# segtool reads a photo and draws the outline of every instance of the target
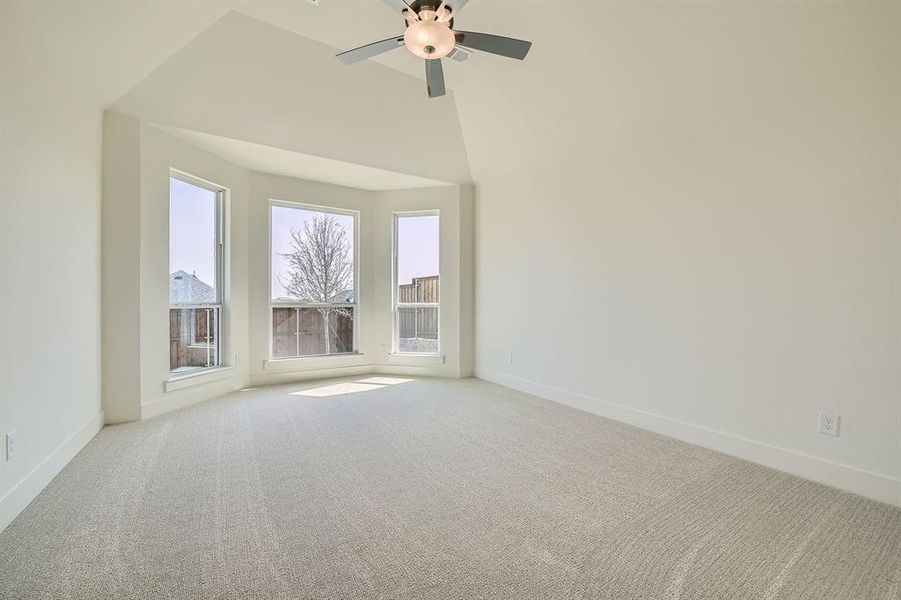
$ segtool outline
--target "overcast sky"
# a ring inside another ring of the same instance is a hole
[[[170,177],[170,245],[169,266],[170,274],[182,270],[190,274],[195,273],[198,278],[212,287],[216,285],[216,193]]]
[[[398,220],[398,284],[404,284],[411,283],[412,278],[434,275],[439,273],[439,217],[435,215],[406,216]]]
[[[316,212],[304,209],[273,206],[271,217],[271,241],[272,245],[271,266],[271,291],[273,299],[287,297],[287,293],[278,279],[287,281],[289,270],[286,262],[282,255],[291,251],[291,229],[302,231],[305,223],[311,221]],[[347,239],[351,246],[351,256],[353,256],[353,245],[354,241],[353,226],[353,217],[348,215],[333,214],[340,226],[344,228]]]

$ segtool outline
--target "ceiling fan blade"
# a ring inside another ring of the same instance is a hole
[[[406,10],[410,10],[414,14],[416,14],[411,8],[408,2],[404,0],[384,0],[382,1],[394,10],[402,12]]]
[[[426,77],[428,94],[429,98],[439,97],[446,94],[443,70],[440,59],[426,59]]]
[[[455,31],[456,40],[458,44],[470,48],[515,59],[522,60],[526,57],[531,47],[531,42],[522,40],[489,34],[473,32]]]
[[[383,53],[403,45],[403,37],[394,36],[384,40],[378,41],[350,50],[339,53],[335,56],[340,60],[346,64],[351,64]]]

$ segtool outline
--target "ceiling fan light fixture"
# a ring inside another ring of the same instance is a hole
[[[404,45],[414,55],[424,60],[426,71],[426,79],[428,98],[443,97],[446,92],[444,75],[441,58],[447,58],[456,62],[464,62],[472,52],[478,51],[523,61],[531,48],[532,42],[496,35],[452,29],[458,12],[470,0],[442,0],[436,9],[434,0],[384,0],[394,11],[399,11],[406,21],[406,28],[403,36],[397,35],[339,53],[335,56],[342,62],[349,65],[383,54]]]
[[[435,11],[429,10],[422,10],[419,14],[420,20],[409,22],[404,34],[404,43],[408,50],[418,57],[425,59],[438,59],[447,56],[453,49],[456,43],[455,37],[447,22],[435,21]]]

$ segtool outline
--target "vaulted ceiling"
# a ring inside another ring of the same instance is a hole
[[[559,163],[562,177],[591,168],[596,178],[625,151],[638,158],[674,152],[685,143],[708,145],[712,151],[737,135],[766,136],[792,130],[797,114],[778,110],[780,99],[760,92],[782,87],[795,99],[832,97],[836,103],[857,101],[854,89],[833,89],[827,66],[849,59],[841,41],[865,31],[868,43],[853,45],[857,64],[882,65],[892,53],[899,5],[871,3],[866,11],[855,10],[853,3],[820,5],[813,11],[803,4],[541,1],[516,3],[494,0],[471,0],[458,16],[456,27],[533,40],[533,49],[524,63],[478,53],[462,64],[445,61],[448,97],[427,100],[422,62],[402,49],[350,67],[332,58],[334,53],[401,32],[402,20],[379,0],[324,0],[317,6],[303,0],[256,1],[23,3],[12,9],[36,26],[28,45],[49,69],[32,77],[37,102],[42,95],[66,95],[72,101],[120,110],[162,124],[419,177],[454,183],[480,179],[487,173]],[[746,132],[716,126],[715,121],[748,124]],[[768,114],[770,122],[753,122],[758,114]]]
[[[150,121],[325,158],[453,183],[471,181],[461,129],[452,94],[429,100],[419,79],[370,61],[348,67],[334,58],[335,48],[237,12],[228,13],[174,54],[111,107],[115,110]]]

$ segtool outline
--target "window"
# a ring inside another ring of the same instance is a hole
[[[272,201],[270,209],[271,358],[287,358],[354,353],[356,348],[355,316],[357,311],[356,284],[357,279],[356,262],[357,213],[304,205]]]
[[[394,279],[396,286],[394,297],[395,342],[394,347],[396,353],[429,354],[439,354],[439,216],[437,211],[395,214],[394,231]]]
[[[169,271],[170,297],[169,326],[169,346],[170,374],[179,375],[202,369],[221,366],[221,328],[223,273],[222,207],[224,191],[179,173],[170,177]]]

